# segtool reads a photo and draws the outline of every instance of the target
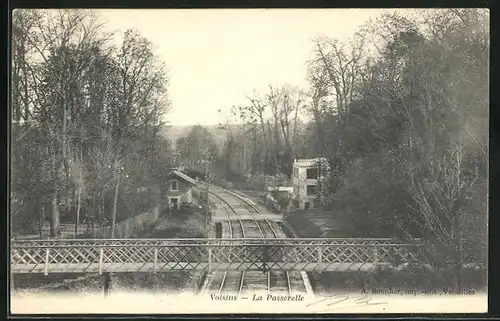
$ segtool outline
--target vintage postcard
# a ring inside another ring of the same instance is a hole
[[[69,314],[126,313],[142,314],[277,313],[412,313],[487,312],[489,57],[489,9],[446,9],[208,9],[204,10],[60,9],[16,9],[12,14],[10,196],[10,310],[12,314]]]

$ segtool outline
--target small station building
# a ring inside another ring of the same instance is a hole
[[[168,207],[171,209],[178,209],[181,203],[192,203],[192,188],[196,185],[196,181],[187,175],[176,169],[171,169],[167,176],[167,191]]]

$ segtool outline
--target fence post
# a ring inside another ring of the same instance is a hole
[[[103,259],[103,249],[101,246],[100,250],[99,259],[99,267],[98,271],[99,275],[102,275],[102,271]]]
[[[322,249],[324,249],[320,246],[318,246],[318,263],[322,263],[322,251],[323,253]]]
[[[373,249],[373,261],[375,264],[378,263],[378,249],[379,248],[375,247]]]

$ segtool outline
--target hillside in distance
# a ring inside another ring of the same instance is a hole
[[[176,142],[179,138],[187,136],[189,132],[194,125],[172,125],[169,127],[164,127],[163,131],[163,135],[172,142]],[[209,132],[213,134],[217,143],[223,143],[226,136],[226,130],[222,129],[217,125],[203,125],[202,127],[206,128]],[[241,126],[239,125],[231,125],[234,126]]]
[[[172,142],[176,142],[179,138],[187,136],[189,132],[194,125],[172,125],[168,127],[165,126],[162,132],[164,136]],[[201,125],[205,128],[214,136],[217,143],[221,145],[224,141],[227,133],[225,129],[218,126],[220,125]],[[244,125],[233,124],[229,127],[236,131]],[[301,129],[305,129],[308,123],[300,124]]]

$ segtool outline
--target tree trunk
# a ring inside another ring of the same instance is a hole
[[[61,163],[63,175],[61,176],[66,179],[66,183],[70,181],[69,172],[67,166],[67,160],[68,156],[67,147],[67,120],[68,116],[67,105],[66,107],[67,102],[66,91],[63,86],[62,91],[63,95],[62,96],[63,120],[62,125],[62,165]],[[66,198],[66,207],[69,213],[71,209],[71,201],[72,195],[70,187],[70,184],[67,184],[67,189],[65,189],[61,196],[62,199]]]
[[[33,200],[28,197],[27,200],[25,197],[24,203],[21,224],[21,232],[24,234],[29,234],[31,233],[32,219],[31,220],[34,211],[34,207]]]
[[[40,218],[39,229],[40,239],[43,239],[43,224],[45,220],[45,200],[42,200],[41,203],[41,211]]]
[[[83,154],[82,147],[80,144],[79,167],[79,180],[77,188],[77,208],[76,212],[75,233],[75,238],[77,237],[78,233],[78,228],[80,219],[81,201],[81,195],[83,180]]]
[[[120,180],[120,170],[121,169],[117,168],[116,179],[116,183],[114,195],[114,201],[112,214],[111,231],[111,239],[113,239],[115,235],[115,226],[116,218],[117,204],[119,188]]]
[[[57,236],[57,232],[59,223],[59,214],[58,199],[57,186],[54,186],[54,190],[52,194],[51,204],[52,204],[51,212],[50,237],[52,238]],[[55,174],[55,178],[59,172],[58,169],[56,162],[56,156],[57,150],[55,147],[53,153],[52,157],[53,173]]]
[[[87,213],[90,213],[90,217],[92,230],[93,232],[94,222],[96,218],[96,192],[94,192],[92,196],[92,198],[91,207]],[[88,218],[88,215],[87,216]]]
[[[104,199],[105,195],[100,195],[99,204],[99,222],[100,222],[99,226],[102,227],[102,222],[104,218],[104,211],[105,207],[104,204]]]
[[[457,235],[458,245],[457,249],[458,251],[456,268],[457,267],[456,275],[457,279],[457,287],[460,292],[463,288],[463,264],[464,266],[463,257],[463,243],[461,230],[462,228],[460,213],[460,212],[457,211],[457,230],[456,237]]]
[[[59,223],[59,215],[58,198],[57,191],[54,191],[52,197],[52,208],[50,230],[50,237],[53,238],[57,236],[57,232]]]

